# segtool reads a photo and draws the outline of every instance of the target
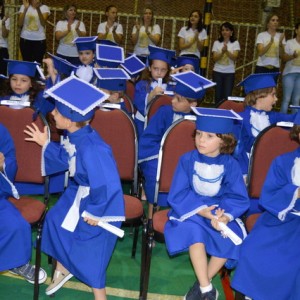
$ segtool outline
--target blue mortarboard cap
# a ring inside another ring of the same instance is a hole
[[[62,58],[54,55],[50,53],[47,54],[52,58],[54,65],[55,68],[59,74],[64,74],[68,76],[72,73],[72,71],[77,69],[78,67],[74,65],[65,59]]]
[[[91,50],[95,51],[96,47],[96,44],[97,36],[92,36],[88,37],[78,37],[73,40],[73,43],[75,43],[77,47],[78,51]]]
[[[123,64],[121,64],[121,67],[125,69],[128,74],[132,77],[133,77],[145,69],[145,64],[134,54],[126,58]]]
[[[180,73],[170,75],[177,81],[177,83],[175,87],[175,93],[180,94],[180,95],[185,97],[197,99],[202,98],[205,94],[205,89],[206,89],[215,85],[215,83],[202,76],[191,71]]]
[[[99,105],[110,96],[103,92],[93,85],[88,83],[85,81],[80,79],[73,75],[62,81],[50,88],[45,91],[46,95],[47,94],[56,100],[56,107],[61,114],[75,122],[79,122],[88,120],[92,118],[94,114],[94,108]]]
[[[170,65],[171,65],[172,61],[172,59],[175,55],[176,53],[175,51],[151,45],[148,46],[150,53],[148,57],[149,60],[160,60],[164,61]]]
[[[94,71],[98,79],[97,82],[97,87],[105,89],[111,91],[125,91],[126,87],[126,81],[131,78],[130,77],[123,69],[117,68],[97,68],[99,69],[94,68]]]
[[[97,44],[100,44],[114,46],[118,46],[118,44],[110,40],[102,39],[98,39],[97,42]]]
[[[193,66],[194,67],[194,71],[195,73],[199,73],[200,67],[200,60],[198,58],[183,56],[179,56],[176,61],[176,67],[181,67],[187,65],[185,64],[189,64]]]
[[[258,73],[252,74],[248,76],[236,86],[242,86],[244,87],[244,91],[246,95],[251,92],[256,90],[265,88],[276,87],[277,85],[277,77],[281,73],[278,72],[274,73]]]
[[[97,44],[96,47],[96,55],[97,63],[102,67],[108,67],[113,68],[117,67],[122,63],[124,63],[124,49],[121,47],[102,44]]]
[[[192,111],[193,110],[197,117],[196,124],[196,128],[203,131],[207,132],[223,134],[234,133],[235,131],[234,124],[238,121],[242,121],[242,118],[238,114],[231,110],[212,108],[192,107]]]
[[[5,59],[7,61],[8,65],[8,75],[17,74],[25,75],[31,77],[35,77],[37,69],[37,66],[39,66],[39,64],[35,62],[21,61],[17,60]]]

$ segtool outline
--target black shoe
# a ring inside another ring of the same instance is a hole
[[[219,295],[218,291],[213,287],[214,288],[210,291],[202,294],[202,296],[201,300],[217,300]]]
[[[183,300],[201,300],[202,294],[200,288],[199,281],[198,283],[197,279],[192,287],[184,297]]]

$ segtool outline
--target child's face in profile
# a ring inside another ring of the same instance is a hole
[[[14,93],[18,94],[22,94],[27,93],[32,86],[31,79],[29,76],[20,74],[13,74],[10,78],[10,86]]]
[[[160,78],[164,78],[166,75],[168,71],[168,64],[165,62],[161,60],[153,60],[151,65],[149,69],[151,74],[151,76],[154,80],[158,80]]]
[[[214,133],[205,132],[205,131],[196,130],[195,139],[195,143],[196,147],[199,152],[200,153],[209,157],[215,157],[219,155],[222,144],[222,140]]]
[[[53,115],[55,122],[56,128],[59,129],[63,130],[68,129],[68,125],[70,120],[62,115],[56,108],[50,113]]]
[[[79,51],[79,58],[82,64],[84,65],[88,65],[92,63],[94,59],[94,57],[95,55],[93,50],[82,50],[84,51]]]
[[[177,112],[188,113],[191,111],[191,106],[196,106],[196,102],[190,102],[184,97],[176,93],[172,100],[172,105],[173,111]]]

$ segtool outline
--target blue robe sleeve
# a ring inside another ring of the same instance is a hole
[[[135,94],[133,103],[135,107],[139,112],[141,115],[145,116],[146,104],[147,101],[146,100],[147,94],[151,91],[150,84],[148,87],[148,82],[144,80],[143,80],[136,83],[135,88]]]
[[[286,154],[282,155],[278,157],[273,161],[269,170],[264,184],[259,202],[266,210],[281,220],[284,220],[289,212],[293,209],[300,210],[300,204],[297,200],[297,192],[299,187],[292,182],[291,173],[291,169],[293,166],[295,157],[300,156],[300,151],[298,148],[296,151]]]
[[[44,116],[45,116],[55,108],[55,106],[53,98],[49,97],[44,97],[44,92],[42,91],[40,92],[39,92],[35,99],[33,103],[33,106],[36,111],[36,113],[40,113]]]
[[[111,151],[109,147],[105,145],[100,147],[94,144],[85,149],[82,162],[84,168],[87,173],[90,187],[90,200],[86,208],[87,212],[98,217],[107,216],[124,216],[124,209],[123,194],[119,175],[117,169],[116,164]],[[120,205],[116,205],[117,202]],[[79,172],[80,174],[80,167]]]

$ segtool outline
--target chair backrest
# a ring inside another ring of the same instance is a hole
[[[126,88],[125,93],[129,98],[132,102],[133,102],[135,91],[135,86],[134,82],[130,81],[132,80],[127,80],[126,83]]]
[[[156,183],[154,202],[157,203],[158,193],[161,192],[169,192],[175,170],[177,166],[180,157],[185,153],[194,149],[195,149],[194,133],[196,128],[195,122],[190,119],[180,119],[172,124],[168,130],[167,130],[162,139],[159,153]]]
[[[275,125],[272,125],[263,130],[257,137],[251,151],[249,167],[248,184],[248,193],[251,198],[259,198],[261,193],[262,187],[264,183],[267,173],[272,162],[276,157],[284,153],[289,152],[295,150],[299,146],[297,142],[293,141],[289,138],[289,130]]]
[[[228,100],[226,99],[217,104],[217,108],[225,109],[229,110],[231,109],[236,112],[238,113],[244,111],[244,103],[242,102],[237,102],[232,100]]]
[[[123,98],[124,100],[125,106],[128,113],[133,117],[135,113],[135,111],[131,98],[126,94],[124,94]]]
[[[171,105],[172,101],[172,97],[168,95],[159,95],[150,101],[147,106],[145,122],[145,125],[146,127],[152,117],[162,105]]]
[[[95,112],[95,116],[91,122],[91,126],[98,132],[106,143],[111,146],[112,150],[118,169],[121,180],[134,182],[134,188],[136,193],[137,183],[137,137],[135,125],[130,117],[127,113],[120,109],[108,110],[104,111],[99,109]]]
[[[33,121],[32,118],[35,111],[31,108],[14,109],[4,106],[0,106],[0,121],[9,131],[11,135],[15,145],[18,168],[15,180],[17,182],[39,183],[44,184],[44,178],[41,174],[41,167],[42,147],[33,142],[25,141],[26,134],[22,131],[26,128],[26,125],[30,125]],[[47,124],[44,118],[39,114],[34,122],[38,127],[39,129],[43,130],[44,126]],[[49,127],[48,132],[49,134]]]

